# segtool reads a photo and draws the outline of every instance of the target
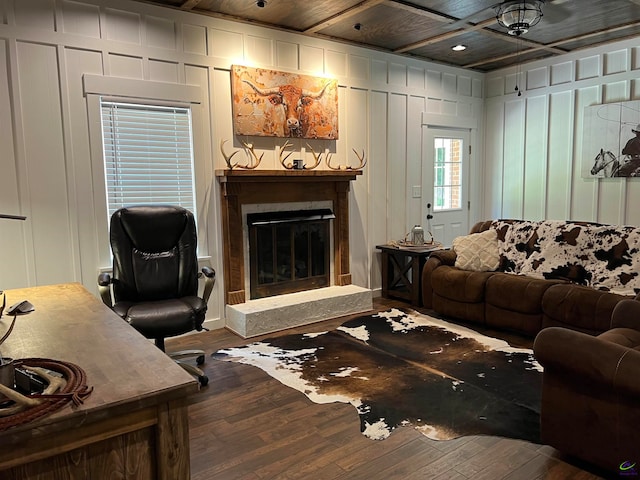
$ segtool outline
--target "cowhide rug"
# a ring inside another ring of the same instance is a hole
[[[446,440],[467,435],[494,435],[539,442],[539,414],[542,368],[534,359],[531,350],[513,348],[501,340],[484,336],[472,330],[409,310],[391,310],[352,319],[333,331],[318,333],[281,336],[235,348],[224,349],[212,354],[214,358],[257,366],[282,383],[303,393],[315,403],[343,402],[352,404],[359,413],[362,433],[372,439],[385,439],[398,426],[411,425],[431,439]]]

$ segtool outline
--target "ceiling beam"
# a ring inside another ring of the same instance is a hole
[[[478,66],[484,65],[488,63],[497,62],[499,61],[516,57],[525,53],[529,53],[541,49],[537,48],[532,48],[518,52],[515,52],[495,57],[489,58],[484,59],[470,64],[462,65],[462,68],[474,68]]]

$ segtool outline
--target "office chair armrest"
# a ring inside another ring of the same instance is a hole
[[[204,266],[206,267],[202,267],[201,273],[199,275],[200,277],[205,276],[205,284],[202,297],[206,304],[208,303],[210,295],[212,291],[215,281],[215,270],[210,267]]]
[[[111,283],[111,278],[110,274],[106,273],[100,273],[98,279],[98,287],[99,293],[104,304],[108,306],[108,307],[112,307],[111,291],[110,287]]]

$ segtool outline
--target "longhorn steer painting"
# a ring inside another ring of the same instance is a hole
[[[338,139],[338,115],[337,80],[234,65],[231,70],[233,103],[234,131],[235,135],[248,135],[286,137],[317,139]]]

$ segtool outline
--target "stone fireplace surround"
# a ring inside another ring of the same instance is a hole
[[[245,338],[343,315],[366,311],[372,308],[371,291],[351,284],[349,248],[349,198],[350,182],[363,172],[350,170],[333,171],[311,170],[217,170],[216,174],[221,186],[221,207],[223,226],[224,281],[227,327]],[[259,204],[276,204],[302,202],[322,202],[331,201],[335,218],[333,222],[333,285],[325,288],[249,301],[245,283],[246,262],[244,244],[243,206]]]

